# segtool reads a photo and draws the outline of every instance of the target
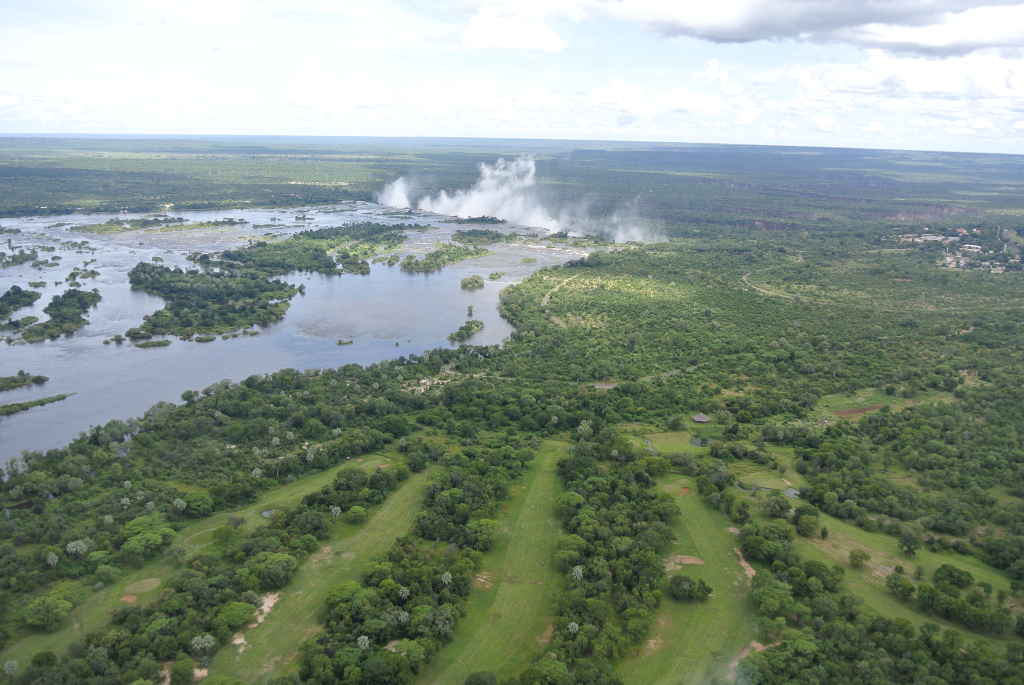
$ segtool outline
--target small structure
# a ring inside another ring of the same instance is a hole
[[[799,498],[799,491],[794,488],[788,488],[782,491],[785,497],[792,498]]]
[[[692,416],[692,420],[696,423],[708,423],[712,420],[708,416],[702,413],[699,413]]]

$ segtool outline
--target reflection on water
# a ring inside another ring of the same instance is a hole
[[[452,265],[436,274],[405,274],[397,266],[373,265],[369,276],[294,274],[284,280],[305,285],[306,294],[295,297],[284,320],[254,336],[201,344],[175,340],[169,347],[149,349],[101,344],[104,339],[138,324],[144,316],[162,307],[162,299],[130,290],[126,274],[137,262],[159,257],[168,265],[186,265],[186,253],[224,249],[255,238],[360,221],[428,223],[435,229],[410,235],[400,254],[421,253],[446,240],[458,228],[433,215],[398,214],[369,203],[353,203],[328,210],[306,210],[313,220],[295,224],[296,211],[242,210],[207,212],[174,212],[196,222],[231,216],[247,219],[251,224],[206,231],[146,232],[93,236],[52,227],[55,223],[83,224],[104,222],[110,215],[7,219],[0,224],[23,232],[9,237],[15,248],[87,239],[96,252],[80,252],[64,247],[40,256],[62,255],[61,266],[40,271],[25,265],[0,271],[0,293],[14,284],[46,279],[43,297],[33,307],[17,311],[16,316],[39,315],[52,296],[69,287],[61,282],[72,268],[92,258],[101,276],[81,282],[84,289],[99,288],[104,300],[89,314],[90,324],[69,338],[28,345],[0,345],[0,375],[10,375],[21,369],[51,377],[48,384],[0,394],[0,403],[23,401],[68,392],[77,393],[66,400],[0,419],[0,459],[10,458],[27,449],[47,449],[63,445],[83,430],[115,418],[138,416],[157,401],[178,401],[183,390],[203,388],[225,377],[234,380],[283,368],[309,369],[353,363],[366,364],[449,345],[446,336],[465,322],[468,305],[486,328],[472,339],[473,344],[499,344],[512,330],[497,312],[499,290],[542,267],[566,261],[576,255],[566,250],[519,244],[493,246],[491,255]],[[487,275],[498,270],[506,274],[475,293],[460,290],[460,279],[473,274]],[[338,339],[353,340],[351,345],[337,346]]]

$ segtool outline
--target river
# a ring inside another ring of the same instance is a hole
[[[41,343],[0,345],[0,376],[12,375],[20,369],[51,378],[45,385],[0,393],[0,405],[74,392],[68,399],[0,419],[0,462],[26,451],[60,447],[83,431],[112,419],[139,416],[156,401],[178,401],[185,390],[199,390],[221,379],[238,380],[284,368],[307,369],[339,366],[349,363],[369,364],[451,345],[446,337],[466,320],[469,305],[486,327],[470,341],[474,344],[499,344],[508,337],[512,329],[498,314],[499,291],[543,267],[562,263],[585,253],[532,239],[490,246],[491,254],[451,265],[434,274],[409,274],[383,264],[374,264],[369,275],[290,274],[282,280],[305,285],[305,294],[296,296],[284,319],[254,335],[202,344],[174,339],[169,347],[146,349],[102,343],[106,339],[141,323],[143,317],[163,307],[163,299],[131,290],[126,274],[137,262],[159,258],[167,265],[188,266],[187,253],[217,251],[244,244],[250,239],[279,236],[309,229],[366,221],[430,225],[431,230],[409,232],[398,254],[424,254],[462,227],[443,217],[419,212],[398,212],[372,203],[354,202],[329,207],[171,212],[194,223],[229,218],[245,219],[247,224],[186,231],[145,230],[101,235],[77,231],[76,226],[145,216],[98,214],[3,219],[0,225],[22,232],[0,237],[17,247],[51,246],[55,252],[40,252],[40,257],[61,256],[59,266],[37,269],[28,264],[0,269],[0,294],[15,284],[46,280],[43,295],[33,307],[19,310],[13,316],[39,315],[52,297],[70,287],[63,282],[73,267],[95,260],[87,267],[101,272],[98,277],[80,281],[82,289],[98,288],[104,300],[87,315],[91,323],[70,337]],[[472,292],[460,289],[461,278],[475,274],[485,276],[485,288]],[[509,226],[487,227],[522,233],[531,229]],[[487,280],[488,273],[505,272],[498,281]],[[353,340],[352,345],[338,346],[338,339]],[[85,249],[68,244],[87,240]]]

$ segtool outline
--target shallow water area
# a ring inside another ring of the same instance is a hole
[[[354,202],[330,207],[170,212],[193,223],[233,217],[249,223],[191,230],[147,229],[120,233],[92,234],[76,231],[75,226],[102,223],[111,218],[138,218],[146,215],[74,215],[0,220],[0,225],[22,231],[0,238],[14,248],[53,247],[53,252],[40,252],[41,259],[60,255],[59,265],[38,269],[26,264],[0,270],[0,294],[13,285],[46,280],[36,305],[16,311],[15,318],[34,315],[46,320],[42,308],[70,286],[64,282],[72,268],[94,259],[86,268],[99,270],[100,276],[81,280],[81,290],[98,288],[104,300],[86,315],[91,322],[71,337],[41,343],[0,345],[0,376],[12,375],[20,369],[50,377],[48,384],[0,393],[0,405],[74,392],[68,399],[0,419],[0,461],[27,451],[59,447],[92,426],[140,415],[158,401],[178,402],[184,390],[198,390],[222,379],[238,380],[284,368],[307,369],[339,366],[350,363],[368,364],[450,345],[446,337],[466,320],[469,305],[486,327],[469,342],[473,344],[498,344],[508,337],[512,328],[498,314],[499,291],[540,268],[583,256],[582,250],[552,246],[533,239],[487,246],[492,254],[454,264],[434,274],[409,274],[383,264],[373,264],[369,275],[290,274],[284,280],[305,286],[305,295],[296,295],[285,318],[255,335],[203,343],[173,340],[169,347],[142,349],[130,345],[103,344],[103,340],[126,331],[163,306],[163,299],[131,290],[126,273],[139,262],[157,258],[169,266],[189,266],[188,253],[218,251],[245,244],[248,240],[282,236],[304,230],[360,222],[427,224],[431,230],[409,232],[398,254],[421,254],[450,239],[455,230],[472,228],[432,214],[391,210],[372,203]],[[475,273],[485,277],[485,288],[471,292],[460,289],[460,280]],[[530,233],[530,228],[487,225],[503,232]],[[505,272],[498,281],[487,280],[488,273]],[[351,345],[338,345],[338,340],[352,340]]]

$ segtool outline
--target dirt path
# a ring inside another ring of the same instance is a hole
[[[551,296],[566,284],[571,281],[577,278],[578,274],[569,277],[563,280],[556,285],[543,296],[541,302],[541,307],[546,307],[549,303]]]
[[[774,297],[780,297],[784,299],[794,299],[794,296],[789,294],[770,290],[761,287],[750,282],[749,279],[751,272],[745,272],[741,278],[742,283],[747,286],[764,295]]]

